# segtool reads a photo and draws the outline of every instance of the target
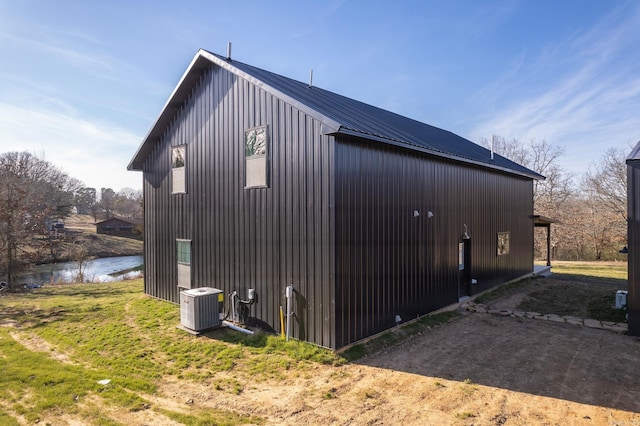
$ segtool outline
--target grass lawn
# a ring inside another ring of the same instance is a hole
[[[18,424],[16,418],[30,423],[55,418],[62,413],[85,424],[109,425],[122,424],[117,417],[105,416],[105,406],[124,412],[152,409],[160,411],[165,417],[184,424],[227,424],[262,423],[259,417],[248,418],[232,412],[200,411],[196,408],[186,413],[151,405],[148,396],[154,394],[158,379],[170,377],[200,382],[209,381],[217,391],[241,393],[246,383],[263,378],[277,378],[291,368],[305,375],[316,363],[333,364],[344,362],[343,358],[316,346],[295,341],[286,342],[277,336],[263,334],[247,335],[223,329],[210,332],[204,337],[197,338],[177,329],[179,322],[179,310],[176,305],[143,296],[142,279],[117,283],[50,286],[28,294],[6,295],[0,297],[0,382],[0,425]],[[105,385],[97,382],[106,379],[111,381]]]
[[[480,303],[490,303],[500,298],[519,293],[527,295],[516,308],[520,310],[565,316],[574,316],[618,323],[625,322],[626,310],[614,309],[615,299],[617,290],[627,290],[627,264],[622,262],[554,262],[552,269],[553,275],[549,278],[536,278],[523,280],[499,287],[475,299]]]
[[[554,274],[569,275],[593,278],[603,278],[609,280],[627,280],[627,262],[573,262],[559,261],[553,263],[552,270]]]
[[[217,329],[197,338],[176,328],[180,322],[178,306],[143,295],[143,280],[111,283],[47,286],[26,294],[1,294],[0,302],[0,425],[46,423],[109,425],[153,423],[136,416],[151,412],[165,423],[200,425],[262,424],[266,420],[255,413],[247,415],[235,411],[207,409],[194,405],[187,409],[159,403],[158,387],[160,383],[172,382],[206,384],[214,399],[217,392],[240,395],[253,383],[282,382],[291,377],[311,378],[318,366],[339,365],[401,342],[432,327],[445,323],[459,314],[450,312],[425,317],[387,332],[367,343],[357,345],[340,354],[294,340],[287,342],[278,336],[262,333],[248,335],[225,329]],[[626,283],[626,264],[556,264],[553,271],[561,279],[544,287],[534,286],[545,281],[528,280],[501,287],[487,297],[499,297],[509,292],[529,292],[529,302],[550,306],[557,301],[574,306],[579,298],[582,309],[601,309],[606,317],[616,285]],[[587,306],[596,300],[594,289],[603,297],[600,308]],[[575,293],[582,288],[586,293]]]

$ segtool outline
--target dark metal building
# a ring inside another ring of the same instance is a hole
[[[251,305],[250,319],[280,331],[280,308],[285,305],[285,287],[293,286],[295,299],[292,336],[336,350],[396,325],[397,319],[408,321],[509,280],[529,274],[533,269],[533,180],[543,177],[453,133],[200,49],[130,163],[128,169],[144,171],[145,291],[150,295],[178,303],[180,287],[214,287],[242,295],[255,288],[258,303]]]
[[[628,292],[627,297],[628,319],[628,334],[634,336],[640,336],[640,141],[627,158],[627,189],[628,219]]]

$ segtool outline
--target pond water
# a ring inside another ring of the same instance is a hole
[[[115,281],[138,275],[139,271],[120,274],[117,273],[141,266],[143,263],[143,256],[138,255],[136,256],[127,256],[104,258],[100,258],[87,261],[84,267],[84,282],[100,282]],[[61,263],[38,265],[27,271],[18,275],[15,281],[19,284],[28,283],[33,283],[40,284],[48,282],[75,282],[78,274],[78,266],[77,262],[61,262]]]

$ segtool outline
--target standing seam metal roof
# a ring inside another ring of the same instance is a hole
[[[430,153],[435,155],[472,163],[536,179],[544,179],[540,174],[495,153],[493,161],[489,150],[453,133],[400,115],[332,92],[243,63],[204,50],[200,50],[185,73],[159,117],[129,165],[129,169],[140,170],[144,158],[158,138],[171,117],[176,112],[168,111],[170,107],[182,102],[196,80],[191,74],[195,73],[199,75],[198,69],[203,66],[202,58],[241,76],[253,79],[264,89],[289,98],[304,107],[305,112],[318,114],[324,118],[329,129],[328,133],[338,133],[354,135]]]

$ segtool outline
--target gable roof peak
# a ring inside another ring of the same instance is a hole
[[[544,179],[541,175],[504,157],[497,155],[467,139],[453,133],[378,107],[355,100],[248,64],[210,52],[204,49],[199,49],[166,104],[161,113],[129,165],[129,170],[141,170],[143,162],[176,113],[171,107],[184,102],[202,74],[213,65],[225,69],[286,102],[322,123],[323,134],[340,134],[354,136],[422,152],[456,161],[468,163],[534,179]]]

